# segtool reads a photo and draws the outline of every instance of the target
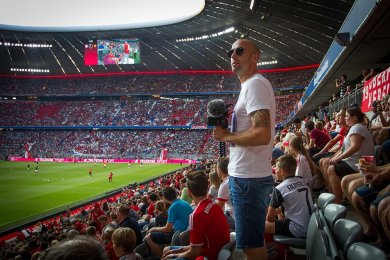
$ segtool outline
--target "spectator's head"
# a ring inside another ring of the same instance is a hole
[[[98,217],[98,220],[103,228],[105,226],[108,224],[109,224],[109,219],[106,215],[102,215]]]
[[[113,248],[116,255],[116,256],[120,257],[129,254],[133,253],[136,245],[136,237],[135,232],[130,228],[126,227],[124,228],[122,227],[117,229],[113,232],[112,237]]]
[[[299,130],[301,126],[301,119],[299,118],[295,118],[292,123],[293,123],[294,127],[295,125],[296,130]]]
[[[296,169],[297,165],[295,158],[291,155],[284,155],[280,157],[279,157],[276,164],[276,168],[277,174],[279,174],[283,176],[283,180],[284,179],[290,176],[294,176],[295,174]]]
[[[324,125],[323,121],[321,120],[317,120],[317,122],[315,124],[315,128],[320,129],[318,130],[322,130]]]
[[[116,228],[110,226],[110,227],[105,228],[103,231],[103,239],[108,240],[106,241],[111,241],[112,235]]]
[[[313,130],[315,125],[313,121],[309,120],[311,121],[309,121],[305,124],[305,128],[310,131],[312,131]]]
[[[304,152],[305,150],[303,143],[303,142],[302,138],[298,136],[295,136],[290,139],[289,146],[290,149],[289,150],[290,152],[299,154]]]
[[[211,171],[209,175],[210,182],[210,186],[213,185],[214,185],[215,188],[218,189],[220,185],[221,181],[217,173],[215,172],[217,171]]]
[[[220,157],[217,162],[217,173],[220,178],[223,179],[223,176],[227,176],[228,175],[228,171],[229,159],[228,157]]]
[[[151,202],[156,202],[158,199],[158,197],[156,193],[155,192],[151,192],[149,195],[149,198]]]
[[[171,202],[177,199],[177,195],[176,190],[172,187],[166,187],[163,191],[163,196],[167,201]]]
[[[358,123],[364,123],[365,119],[365,115],[364,114],[360,109],[359,107],[350,107],[352,108],[348,108],[346,112],[346,121],[347,125],[352,126]]]
[[[55,245],[50,249],[48,253],[44,259],[47,260],[74,260],[72,259],[109,260],[101,244],[97,240],[81,236],[78,236],[69,240],[65,240]]]
[[[341,109],[337,115],[337,124],[341,126],[345,126],[346,122],[346,109],[345,107]]]
[[[166,206],[164,202],[160,200],[156,202],[155,206],[155,210],[159,212],[157,213],[164,214],[165,214],[167,210],[166,211]]]
[[[94,236],[92,237],[96,236],[96,227],[92,226],[88,226],[86,229],[86,235],[89,236]]]
[[[118,207],[117,214],[117,219],[120,223],[121,222],[128,217],[130,212],[130,208],[126,205],[122,205]]]
[[[204,171],[194,171],[196,172],[192,172],[187,175],[187,186],[191,197],[202,197],[207,195],[208,189],[208,178]]]

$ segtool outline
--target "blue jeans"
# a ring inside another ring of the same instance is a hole
[[[238,178],[230,176],[229,182],[230,196],[233,206],[235,214],[236,247],[239,249],[263,247],[264,245],[264,234],[266,213],[268,208],[274,183],[272,176],[262,177],[264,178]]]

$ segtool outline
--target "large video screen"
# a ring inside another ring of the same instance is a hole
[[[141,60],[140,55],[140,43],[138,38],[134,38],[132,39],[117,39],[107,40],[101,39],[95,40],[91,40],[85,45],[84,54],[84,59],[85,65],[105,65],[128,64],[139,64]]]

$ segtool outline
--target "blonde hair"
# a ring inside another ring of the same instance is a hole
[[[221,182],[221,181],[218,175],[215,171],[211,171],[213,172],[210,172],[209,177],[210,181],[210,185],[214,185],[217,190],[219,189]]]
[[[167,210],[166,211],[166,206],[164,202],[160,200],[156,202],[155,205],[155,209],[159,211],[160,213],[165,214]]]
[[[122,227],[117,229],[113,232],[111,239],[112,241],[115,246],[120,247],[124,250],[125,253],[133,253],[136,245],[136,237],[135,233],[131,228],[125,227],[126,228]]]

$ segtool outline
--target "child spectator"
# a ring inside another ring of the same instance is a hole
[[[116,256],[120,257],[121,260],[140,260],[144,259],[138,254],[133,252],[135,248],[136,242],[136,236],[134,232],[131,228],[118,228],[113,232],[112,237],[113,248],[115,252]]]
[[[283,177],[283,182],[277,186],[275,188],[271,196],[271,200],[266,219],[265,232],[269,234],[279,234],[301,238],[306,237],[307,230],[310,216],[313,211],[312,193],[300,176],[295,176],[296,166],[297,166],[296,161],[291,155],[284,155],[278,159],[276,166],[276,172],[280,171]],[[279,215],[278,219],[275,218]]]

